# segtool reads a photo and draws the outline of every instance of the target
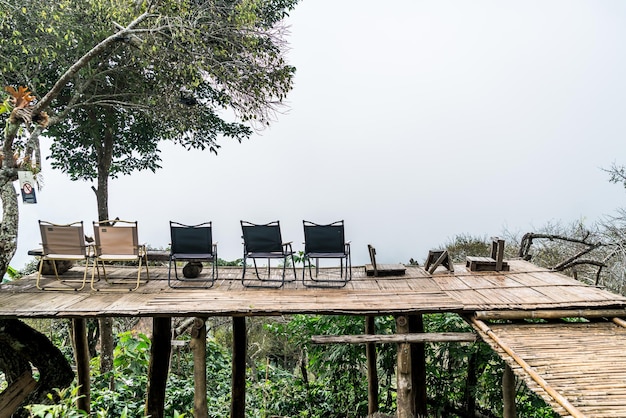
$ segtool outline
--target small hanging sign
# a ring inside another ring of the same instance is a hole
[[[23,200],[23,203],[33,204],[37,203],[35,192],[35,181],[33,173],[29,171],[18,171],[18,177],[20,185],[21,192]]]

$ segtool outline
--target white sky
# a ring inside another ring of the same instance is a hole
[[[410,257],[422,262],[429,251],[463,233],[487,237],[508,231],[524,233],[554,221],[595,221],[623,206],[624,188],[608,183],[608,175],[601,170],[614,163],[626,163],[624,140],[626,136],[626,2],[619,0],[527,0],[521,1],[389,0],[303,0],[289,17],[290,64],[297,66],[295,87],[288,97],[288,108],[271,127],[241,144],[224,142],[219,156],[163,145],[164,168],[155,174],[144,172],[110,182],[110,216],[139,221],[140,240],[152,246],[165,248],[169,242],[168,220],[191,224],[212,220],[220,258],[229,260],[242,257],[240,219],[261,223],[280,219],[285,241],[293,241],[296,250],[302,249],[302,219],[323,223],[344,219],[355,265],[368,262],[367,244],[375,245],[379,263],[408,262]],[[38,193],[38,205],[22,205],[18,253],[11,264],[19,269],[29,260],[27,249],[39,247],[38,219],[61,223],[84,219],[88,229],[97,216],[95,197],[88,182],[72,183],[65,175],[47,168],[44,189]]]

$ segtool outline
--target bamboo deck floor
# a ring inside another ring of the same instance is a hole
[[[589,323],[501,325],[490,325],[491,330],[544,379],[548,386],[557,391],[572,405],[577,416],[592,417],[610,417],[621,418],[626,417],[626,351],[624,347],[626,343],[626,328],[609,322],[599,323]],[[479,332],[484,340],[506,361],[518,377],[524,380],[528,387],[543,398],[556,412],[565,417],[573,416],[521,367],[517,362],[489,337]]]
[[[41,291],[35,287],[36,274],[0,286],[0,317],[69,317],[130,316],[258,316],[303,313],[370,315],[451,312],[470,314],[479,311],[593,308],[613,308],[626,309],[626,298],[582,283],[526,262],[514,260],[509,262],[511,270],[506,272],[470,272],[459,264],[453,274],[442,268],[431,275],[420,267],[408,266],[405,276],[367,277],[364,267],[353,267],[353,279],[343,288],[312,288],[303,285],[300,268],[297,281],[286,283],[282,289],[245,288],[241,285],[241,268],[220,268],[215,286],[208,289],[170,289],[167,284],[167,271],[165,267],[150,267],[150,281],[131,293],[103,281],[96,283],[97,292],[91,291],[88,284],[83,291]],[[136,267],[107,268],[110,278],[123,278],[130,283],[136,278]],[[76,267],[61,277],[75,276],[82,277],[82,268]],[[337,270],[322,270],[320,274],[339,276]],[[54,282],[54,278],[41,279],[44,285]],[[249,268],[245,280],[253,277]],[[271,273],[277,275],[281,270],[276,270]]]
[[[507,260],[511,270],[503,272],[471,272],[463,265],[455,265],[453,273],[441,267],[431,275],[420,267],[408,266],[403,276],[367,277],[364,267],[353,267],[353,279],[344,287],[324,289],[307,287],[302,284],[302,270],[298,268],[298,279],[279,289],[246,288],[241,285],[241,268],[219,268],[219,279],[211,289],[172,289],[167,286],[167,267],[150,267],[150,281],[135,291],[114,291],[114,287],[102,281],[95,284],[99,291],[84,290],[80,291],[41,291],[35,287],[36,274],[0,286],[0,317],[23,318],[64,318],[118,316],[262,316],[301,313],[308,314],[326,314],[373,315],[451,312],[471,317],[479,313],[591,310],[611,310],[626,318],[626,298],[582,283],[568,277],[520,260]],[[491,329],[553,387],[579,409],[583,417],[626,417],[626,329],[609,323],[559,324],[490,325]],[[478,334],[505,360],[530,388],[541,396],[562,416],[571,416],[554,398],[532,379],[528,373],[488,335],[477,330]],[[126,279],[130,284],[136,276],[136,268],[121,267],[107,269],[111,278]],[[62,277],[82,277],[83,269],[76,266]],[[338,275],[338,270],[322,270],[321,274]],[[43,279],[44,285],[56,281],[50,277]],[[271,272],[275,277],[280,270]]]

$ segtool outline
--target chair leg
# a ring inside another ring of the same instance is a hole
[[[40,281],[42,273],[43,265],[43,257],[40,261],[40,262],[37,279],[36,282],[36,287],[40,290],[44,290],[44,288],[40,286]]]
[[[78,279],[68,279],[64,280],[59,276],[56,263],[56,260],[49,260],[53,267],[55,273],[55,277],[56,281],[63,285],[65,285],[68,287],[42,286],[41,281],[44,261],[47,261],[42,257],[40,260],[40,264],[38,270],[36,282],[36,286],[38,290],[58,290],[62,291],[69,290],[79,291],[83,289],[86,285],[86,281],[87,271],[89,266],[87,258],[85,261],[85,269],[82,280]],[[66,283],[81,283],[80,287],[74,287],[70,285],[66,285]]]

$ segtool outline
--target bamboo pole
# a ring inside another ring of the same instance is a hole
[[[373,335],[319,335],[310,337],[312,342],[318,344],[359,344],[382,343],[431,343],[454,342],[475,342],[477,338],[476,334],[469,332],[443,332],[441,333],[415,333],[384,335],[379,334]]]
[[[474,316],[480,320],[505,320],[528,319],[549,319],[572,318],[584,317],[588,318],[609,317],[615,317],[626,316],[626,309],[562,309],[560,310],[520,310],[498,311],[477,311]]]
[[[366,344],[367,373],[368,385],[368,414],[372,415],[378,411],[378,389],[379,391],[377,368],[377,361],[376,346],[374,342]],[[367,335],[375,335],[375,316],[367,316],[365,320],[365,331]]]
[[[613,318],[612,321],[616,324],[622,327],[626,328],[626,321],[624,319],[618,318]]]
[[[531,378],[570,414],[574,418],[585,418],[585,415],[572,405],[568,400],[552,387],[524,360],[507,344],[503,341],[483,322],[475,318],[471,318],[471,321],[478,329],[489,337],[512,358],[514,359]]]
[[[413,382],[412,375],[411,352],[411,344],[404,342],[398,344],[397,348],[398,352],[397,359],[397,418],[414,418],[415,414],[414,408],[415,404],[414,398],[415,394],[412,386]],[[396,318],[396,333],[409,333],[409,322],[407,317],[401,315]]]

